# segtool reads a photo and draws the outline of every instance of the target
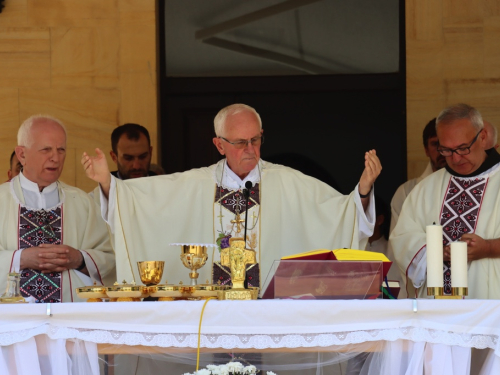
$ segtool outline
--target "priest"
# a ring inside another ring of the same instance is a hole
[[[18,133],[18,145],[15,149],[17,157],[22,165],[22,172],[10,181],[0,186],[0,205],[1,209],[0,224],[2,231],[0,238],[0,289],[5,290],[8,272],[19,272],[21,277],[20,287],[22,295],[27,298],[32,297],[37,303],[48,303],[82,301],[75,293],[75,288],[101,282],[101,278],[111,271],[114,265],[114,257],[106,227],[95,204],[85,192],[59,181],[66,155],[66,131],[64,125],[58,120],[49,116],[39,115],[28,118],[21,126]]]
[[[481,115],[475,108],[465,104],[457,104],[444,109],[437,118],[436,127],[439,144],[438,150],[446,159],[447,167],[435,172],[421,182],[413,189],[404,203],[399,220],[391,235],[390,240],[398,265],[407,278],[407,286],[410,295],[426,297],[426,226],[435,223],[443,226],[444,259],[443,271],[444,292],[450,295],[453,276],[450,269],[450,243],[459,240],[467,242],[469,268],[468,275],[468,298],[487,299],[500,299],[500,225],[498,192],[500,191],[500,157],[495,148],[488,149],[487,140]]]
[[[83,153],[82,162],[87,176],[100,183],[102,203],[109,197],[109,204],[101,204],[103,216],[110,225],[116,254],[118,279],[139,282],[136,261],[147,260],[166,260],[165,275],[169,283],[187,282],[188,270],[183,268],[179,259],[180,248],[168,245],[174,243],[218,244],[209,254],[209,264],[200,270],[200,281],[229,283],[228,270],[219,266],[220,250],[228,246],[229,237],[246,237],[247,248],[255,251],[257,263],[247,268],[247,281],[250,286],[262,286],[274,262],[284,256],[320,248],[364,248],[374,226],[373,184],[381,170],[381,165],[374,149],[365,154],[365,167],[358,185],[350,195],[344,196],[325,184],[290,168],[265,162],[260,157],[260,148],[264,140],[261,119],[255,109],[243,104],[233,104],[221,110],[214,119],[215,133],[213,144],[225,158],[215,165],[176,174],[121,181],[110,175],[104,154],[96,148],[96,157]],[[216,262],[212,272],[211,262]]]

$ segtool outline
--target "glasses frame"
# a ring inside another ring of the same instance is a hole
[[[254,146],[252,142],[258,139],[260,139],[260,144],[259,146],[263,144],[264,142],[264,137],[262,133],[259,137],[255,137],[249,140],[243,140],[235,142],[232,142],[221,136],[217,137],[219,138],[234,146],[234,147],[238,149],[242,149],[246,148],[250,143],[253,147]],[[243,145],[245,146],[239,147],[239,145]]]
[[[472,141],[468,146],[464,147],[460,147],[453,149],[451,149],[447,148],[443,149],[439,146],[437,150],[441,155],[446,157],[450,157],[455,153],[461,156],[470,154],[470,150],[473,145],[477,140],[479,135],[484,129],[481,129],[476,135]],[[458,150],[464,150],[462,151],[458,152],[460,151]]]

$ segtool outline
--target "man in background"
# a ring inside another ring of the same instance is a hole
[[[426,155],[429,159],[429,162],[425,170],[420,177],[409,180],[401,185],[397,190],[391,201],[391,220],[390,231],[392,232],[397,223],[404,201],[414,187],[421,181],[432,173],[442,168],[446,165],[446,159],[437,151],[439,143],[436,132],[436,118],[434,118],[426,125],[423,131],[423,144]]]
[[[132,123],[127,123],[114,129],[111,136],[112,150],[110,153],[111,157],[117,166],[117,171],[110,172],[116,177],[123,180],[134,178],[152,176],[157,174],[149,170],[150,168],[152,153],[152,147],[150,143],[150,138],[148,130],[144,127],[140,125]]]

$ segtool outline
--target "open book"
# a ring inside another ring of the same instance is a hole
[[[379,261],[383,262],[383,278],[385,279],[392,263],[383,253],[367,251],[366,250],[344,249],[326,250],[328,249],[319,249],[280,258],[283,260],[328,260],[351,261]]]

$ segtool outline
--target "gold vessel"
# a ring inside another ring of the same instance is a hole
[[[140,286],[132,284],[127,284],[124,280],[124,283],[120,284],[116,283],[112,287],[105,287],[107,296],[113,299],[116,298],[116,301],[120,302],[127,301],[138,301],[149,296],[149,290],[147,286]]]
[[[139,272],[141,280],[145,285],[156,285],[160,283],[163,273],[165,261],[141,261],[137,263]]]
[[[76,292],[79,297],[82,298],[87,298],[87,302],[102,302],[102,298],[103,299],[109,298],[108,297],[106,293],[106,287],[101,285],[98,286],[96,285],[92,286],[86,286],[78,288],[76,288]]]

